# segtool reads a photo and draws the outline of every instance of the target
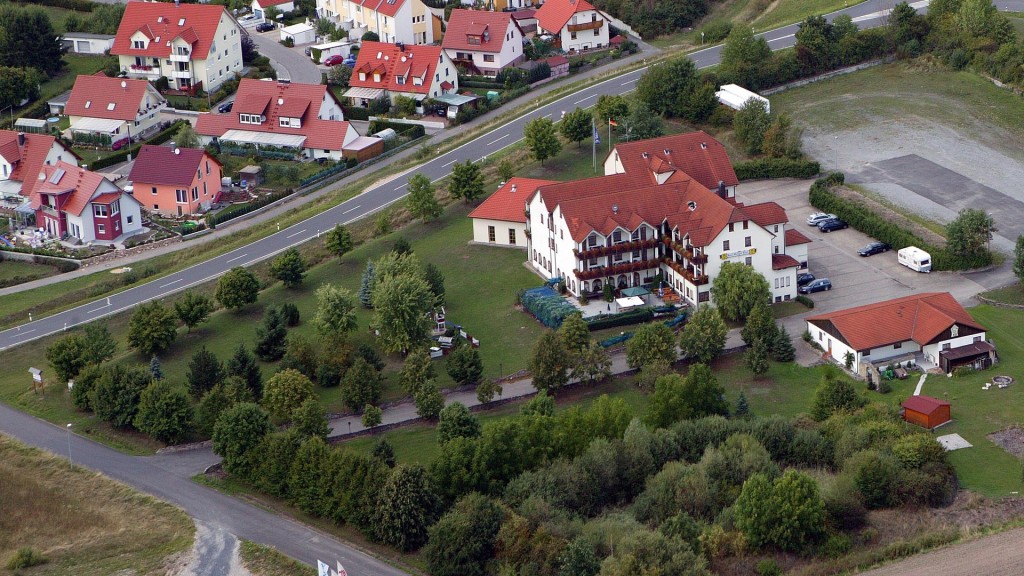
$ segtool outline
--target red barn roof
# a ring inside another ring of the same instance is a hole
[[[212,45],[215,41],[216,31],[222,16],[226,15],[225,9],[222,5],[208,4],[175,4],[167,2],[127,2],[110,54],[118,55],[166,58],[171,52],[170,43],[178,37],[191,46],[194,58],[206,60]],[[132,47],[131,37],[140,30],[149,40],[145,48],[140,49]]]
[[[573,14],[590,10],[596,10],[595,7],[585,0],[546,0],[542,6],[538,9],[535,15],[541,27],[546,30],[555,33],[559,32],[571,18]]]
[[[437,66],[444,52],[440,46],[416,45],[404,45],[402,50],[394,44],[367,41],[363,41],[349,83],[351,87],[384,89],[391,92],[429,94]],[[412,78],[422,78],[422,84],[416,85]],[[380,81],[374,81],[374,73],[380,74]],[[365,74],[365,80],[359,80],[360,73]],[[403,80],[400,84],[399,77]]]
[[[716,190],[720,181],[726,186],[737,186],[739,182],[724,146],[711,136],[702,131],[672,135],[646,140],[616,144],[615,149],[625,172],[629,173],[646,169],[653,169],[653,163],[682,171],[710,190]]]
[[[853,349],[861,351],[912,340],[920,345],[925,345],[956,324],[967,326],[982,331],[986,329],[976,322],[948,292],[923,293],[809,317],[806,321],[828,331],[845,342]]]
[[[451,12],[442,44],[445,49],[474,51],[478,52],[499,53],[505,41],[507,31],[510,25],[518,27],[509,12],[496,12],[460,9],[456,9]],[[476,37],[476,43],[470,42],[469,37]],[[483,35],[486,30],[486,39]]]
[[[469,214],[469,218],[477,218],[522,223],[526,223],[525,210],[526,204],[529,199],[540,186],[553,183],[553,181],[514,177],[507,182]]]
[[[952,405],[948,402],[927,396],[919,395],[917,396],[911,396],[902,403],[903,408],[915,411],[923,414],[930,415],[941,407]]]
[[[134,121],[138,114],[149,85],[146,80],[90,75],[79,75],[76,79],[75,83],[65,107],[65,115],[129,121]]]
[[[210,156],[202,149],[179,148],[173,149],[163,146],[145,145],[141,149],[130,173],[129,178],[134,184],[186,186],[190,185],[201,166],[204,157],[219,164],[215,157]]]

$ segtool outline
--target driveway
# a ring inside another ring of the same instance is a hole
[[[280,30],[274,30],[258,34],[253,28],[248,32],[256,44],[260,53],[270,59],[280,79],[286,79],[296,83],[321,84],[322,77],[320,69],[306,56],[299,50],[292,49],[280,44]]]

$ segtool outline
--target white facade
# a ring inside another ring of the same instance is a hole
[[[260,4],[260,0],[252,0],[251,8],[257,20],[265,20],[265,12],[266,8]],[[273,4],[273,7],[280,13],[291,12],[295,10],[293,1],[289,1],[278,4]]]
[[[316,41],[315,29],[308,24],[300,23],[280,29],[281,40],[285,41],[291,38],[295,45],[308,44]]]
[[[523,48],[523,34],[519,27],[510,17],[509,22],[501,41],[501,47],[499,52],[477,50],[463,45],[457,48],[444,48],[445,53],[453,61],[470,63],[485,76],[495,76],[504,68],[515,65],[524,59]],[[494,43],[493,37],[490,42]],[[498,32],[493,30],[492,34]]]
[[[360,34],[352,38],[356,41],[366,31],[377,33],[381,43],[401,42],[411,44],[432,44],[435,40],[431,11],[421,0],[395,0],[395,2],[368,2],[366,6],[350,0],[317,0],[317,13],[320,17],[329,19],[341,25],[344,29],[360,30]],[[395,10],[395,3],[401,3]]]
[[[526,224],[499,220],[473,218],[473,239],[475,243],[527,249]]]
[[[120,217],[116,219],[119,230],[115,229],[114,234],[115,238],[122,236],[135,234],[142,229],[140,204],[130,194],[121,194],[119,199],[115,205]],[[90,202],[79,216],[65,212],[68,226],[68,235],[80,239],[83,243],[96,242],[108,242],[104,240],[97,240],[94,217],[94,205]],[[105,193],[121,192],[117,186],[104,179],[93,195],[93,198]]]
[[[105,35],[86,33],[67,32],[62,37],[63,44],[67,47],[69,52],[81,54],[100,55],[105,53],[113,47],[114,39],[114,35]]]
[[[609,41],[609,24],[597,10],[587,10],[573,14],[561,31],[549,31],[547,32],[559,36],[561,49],[568,52],[578,52],[606,47]]]

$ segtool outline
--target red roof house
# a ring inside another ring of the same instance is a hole
[[[441,47],[437,46],[388,44],[379,42],[363,41],[349,81],[350,89],[343,95],[357,106],[368,106],[369,102],[380,97],[388,97],[393,101],[399,95],[414,98],[417,102],[445,94],[458,92],[458,74],[453,62]]]
[[[494,76],[502,69],[516,64],[524,59],[523,48],[523,31],[509,12],[494,12],[478,10],[455,9],[451,12],[442,46],[449,57],[458,65],[465,67],[473,73]]]
[[[97,134],[109,135],[112,142],[129,138],[129,131],[134,132],[131,139],[137,139],[142,133],[158,124],[160,120],[160,113],[166,106],[167,102],[149,82],[143,80],[95,75],[78,75],[63,112],[69,117],[71,135],[86,134],[91,136]]]
[[[129,175],[135,199],[150,211],[180,216],[196,214],[208,210],[211,204],[216,203],[221,191],[221,163],[202,149],[195,149],[147,145],[142,147]]]
[[[557,45],[567,52],[578,52],[605,47],[609,44],[610,19],[586,0],[546,0],[537,11],[535,15],[540,30],[553,36]]]
[[[124,192],[101,175],[65,162],[59,162],[55,165],[45,166],[39,176],[39,182],[34,188],[31,195],[31,206],[36,212],[36,224],[53,237],[77,239],[85,243],[97,241],[116,242],[120,238],[142,231],[140,205],[132,196]]]
[[[951,406],[949,402],[926,396],[917,395],[910,397],[901,404],[903,411],[903,417],[905,421],[928,429],[933,429],[951,420]]]
[[[206,145],[214,140],[235,147],[269,147],[291,150],[307,159],[322,158],[341,159],[344,148],[359,137],[354,127],[344,120],[341,104],[324,85],[290,83],[243,79],[239,86],[231,112],[223,114],[215,113],[200,114],[196,124],[196,131]]]
[[[28,197],[39,182],[39,175],[46,165],[54,165],[62,161],[77,167],[79,158],[72,150],[50,135],[15,132],[6,130],[0,130],[0,196],[7,197],[23,196]]]
[[[473,220],[474,232],[474,242],[488,244],[523,247],[527,245],[526,230],[526,206],[529,199],[540,186],[555,183],[547,180],[513,177],[471,212],[468,217]]]

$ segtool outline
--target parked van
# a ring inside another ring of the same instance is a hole
[[[918,272],[929,273],[932,267],[930,254],[914,246],[910,246],[898,250],[898,262],[907,267]]]

